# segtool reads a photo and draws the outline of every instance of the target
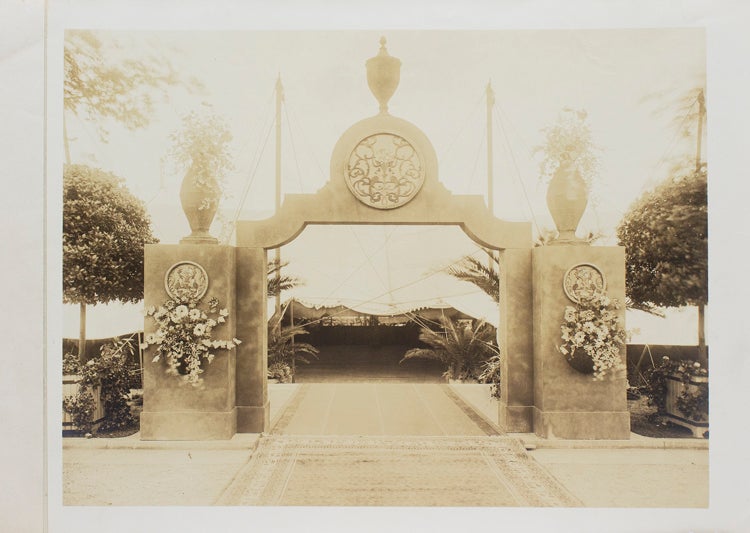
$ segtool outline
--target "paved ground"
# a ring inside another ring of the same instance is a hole
[[[274,427],[273,433],[280,434],[313,435],[427,435],[431,436],[452,435],[475,436],[488,435],[487,428],[482,426],[465,404],[458,402],[446,385],[421,383],[326,383],[302,385],[287,418]]]
[[[255,435],[236,436],[232,441],[165,443],[140,441],[137,435],[122,439],[65,439],[63,454],[63,504],[68,505],[210,505],[216,502],[250,458],[259,438]],[[538,448],[529,453],[587,507],[704,507],[708,505],[708,453],[706,441],[684,439],[674,442],[644,438],[614,442],[539,441],[532,435],[513,435]],[[418,384],[402,385],[381,383],[369,385],[330,384],[324,386],[276,385],[270,387],[272,419],[285,433],[318,432],[384,435],[402,432],[408,427],[411,435],[488,434],[487,427],[469,413],[439,385]]]

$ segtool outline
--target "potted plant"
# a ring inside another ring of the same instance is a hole
[[[593,375],[594,380],[603,380],[607,374],[625,369],[620,349],[626,344],[626,334],[616,314],[621,305],[616,299],[611,299],[605,295],[597,295],[572,306],[566,306],[561,327],[561,338],[564,343],[557,347],[570,365],[579,372]]]
[[[179,301],[171,299],[157,308],[151,305],[144,313],[157,323],[157,331],[147,334],[141,346],[144,350],[154,346],[156,353],[151,362],[157,363],[164,358],[167,364],[166,373],[181,377],[183,381],[197,387],[202,384],[201,375],[204,371],[204,365],[212,362],[218,349],[229,350],[235,348],[241,341],[236,338],[229,340],[212,339],[214,330],[226,322],[229,315],[227,308],[219,309],[219,301],[215,298],[210,298],[207,308],[202,309],[196,300]]]
[[[647,384],[645,390],[650,404],[657,407],[658,413],[672,422],[690,429],[696,437],[703,437],[708,428],[708,403],[709,399],[708,380],[708,371],[698,361],[673,361],[665,355],[659,365],[648,370],[645,376]]]
[[[404,355],[400,363],[412,358],[433,359],[441,362],[447,367],[444,376],[449,380],[457,380],[476,379],[481,372],[480,368],[483,363],[493,356],[499,354],[496,342],[496,330],[492,325],[482,321],[469,321],[463,324],[445,317],[441,319],[442,331],[436,331],[423,326],[418,339],[429,346],[425,348],[414,348],[407,351]]]
[[[303,326],[299,325],[282,326],[280,322],[283,313],[270,321],[268,328],[268,341],[267,354],[269,363],[268,378],[281,383],[293,383],[297,362],[309,364],[311,358],[317,358],[319,351],[315,346],[304,342],[298,342],[295,338],[300,335],[305,335],[309,333]]]
[[[216,242],[216,239],[210,236],[209,229],[217,210],[219,201],[224,193],[224,181],[227,173],[233,169],[230,147],[232,135],[225,121],[217,115],[211,114],[201,115],[195,112],[191,112],[183,118],[182,128],[171,135],[172,146],[169,155],[177,170],[186,172],[182,182],[180,193],[181,203],[193,233],[184,240],[198,242]]]
[[[544,129],[545,139],[544,143],[534,148],[533,154],[541,154],[540,169],[540,178],[548,183],[547,200],[548,207],[559,232],[558,240],[569,241],[577,241],[575,234],[578,224],[586,208],[593,181],[598,171],[598,146],[593,143],[590,129],[586,121],[587,111],[564,108],[553,126]]]

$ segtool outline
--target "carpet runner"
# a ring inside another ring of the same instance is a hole
[[[314,436],[272,435],[263,437],[251,459],[241,470],[216,503],[220,505],[271,506],[455,506],[568,507],[582,505],[561,484],[529,456],[518,440],[502,436],[485,437],[425,436],[400,437],[380,436]]]

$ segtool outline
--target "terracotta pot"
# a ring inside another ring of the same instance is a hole
[[[588,193],[586,184],[579,172],[569,161],[564,161],[556,171],[549,184],[546,198],[548,207],[559,233],[558,240],[576,240],[575,232],[587,206],[588,200]]]
[[[566,354],[565,356],[566,360],[571,367],[577,371],[584,374],[592,374],[594,371],[594,364],[592,358],[582,349],[577,349],[571,354]]]
[[[180,242],[214,243],[218,240],[210,235],[209,230],[215,216],[218,207],[219,193],[218,189],[210,190],[197,184],[195,178],[196,171],[191,167],[183,179],[180,194],[181,205],[192,231],[191,235],[185,238]]]

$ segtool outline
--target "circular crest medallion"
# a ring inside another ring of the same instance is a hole
[[[606,281],[602,273],[599,268],[592,264],[587,263],[583,263],[574,266],[569,269],[564,276],[563,285],[564,291],[568,298],[577,303],[588,301],[596,297],[604,295],[606,290]]]
[[[196,301],[201,299],[206,293],[208,286],[208,277],[204,268],[199,264],[189,261],[183,261],[175,264],[168,269],[165,278],[165,288],[168,295],[174,300],[179,302]]]
[[[358,200],[369,206],[380,209],[392,209],[402,206],[414,198],[424,184],[425,178],[424,164],[420,155],[405,138],[390,133],[379,133],[367,137],[360,141],[351,153],[345,172],[345,180],[349,189]]]

